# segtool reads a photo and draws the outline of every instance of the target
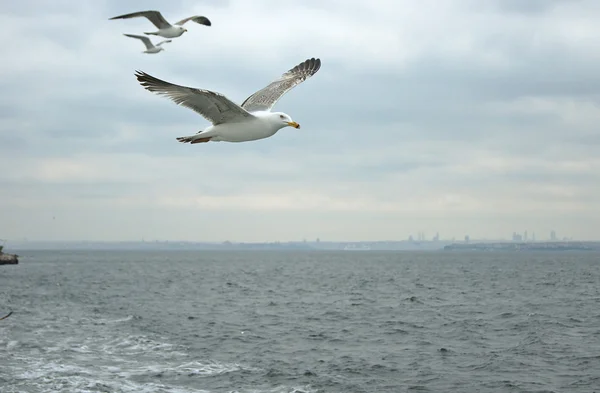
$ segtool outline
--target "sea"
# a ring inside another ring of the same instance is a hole
[[[12,316],[0,321],[0,392],[111,392],[177,393],[218,392],[238,393],[393,392],[600,392],[600,252],[462,252],[302,251],[20,251],[19,265],[0,266],[0,316],[12,311]]]

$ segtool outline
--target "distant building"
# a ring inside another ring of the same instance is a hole
[[[469,243],[470,239],[469,235],[465,235],[464,239],[465,243]]]
[[[552,241],[556,241],[556,239],[557,239],[555,230],[552,230],[550,234],[550,240]]]

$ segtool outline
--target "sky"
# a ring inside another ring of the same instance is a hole
[[[329,0],[279,1],[275,0],[71,1],[24,0],[2,4],[0,24],[12,34],[3,40],[0,67],[0,240],[97,240],[280,241],[308,239],[335,240],[402,240],[423,231],[428,239],[438,232],[441,238],[510,238],[513,232],[535,232],[537,240],[549,239],[551,229],[559,235],[581,240],[600,239],[600,23],[600,2],[593,0],[443,0]],[[320,72],[283,96],[273,109],[285,112],[303,127],[282,129],[271,138],[245,143],[181,144],[174,138],[194,134],[211,124],[196,113],[144,89],[133,76],[136,69],[173,83],[218,91],[238,103],[292,67],[313,56],[322,59]],[[212,27],[187,23],[188,32],[164,46],[166,50],[156,55],[142,54],[143,44],[122,34],[138,34],[156,29],[147,19],[107,20],[115,15],[157,8],[171,23],[195,14],[210,18]]]

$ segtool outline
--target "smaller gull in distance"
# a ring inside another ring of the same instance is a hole
[[[145,53],[154,54],[164,50],[164,49],[161,45],[165,43],[169,43],[173,41],[171,40],[164,40],[160,42],[155,45],[153,45],[151,41],[148,37],[139,35],[128,34],[124,34],[125,36],[138,39],[142,41],[146,47],[146,50],[142,52]]]
[[[213,124],[195,135],[176,138],[179,142],[195,144],[212,141],[243,142],[256,140],[271,137],[281,129],[289,126],[298,129],[300,125],[283,112],[270,112],[271,108],[284,94],[316,73],[321,67],[320,59],[311,58],[304,61],[291,69],[262,89],[247,98],[240,106],[221,94],[213,91],[182,86],[166,82],[141,71],[136,71],[136,76],[141,85],[151,92],[168,97],[176,103],[195,111]]]
[[[209,19],[203,16],[192,16],[181,20],[172,25],[165,19],[159,11],[151,10],[143,11],[126,14],[109,18],[109,20],[122,19],[128,19],[138,17],[145,17],[156,26],[159,30],[155,32],[143,32],[147,35],[157,35],[166,38],[175,38],[180,36],[188,30],[183,27],[183,25],[190,20],[202,25],[211,26],[211,23]]]

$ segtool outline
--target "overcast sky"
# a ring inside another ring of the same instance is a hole
[[[11,240],[156,240],[258,241],[314,239],[329,240],[402,240],[421,231],[429,238],[439,231],[441,238],[509,238],[513,231],[535,233],[538,240],[547,239],[551,230],[574,239],[600,239],[600,2],[593,0],[411,0],[302,0],[122,1],[24,0],[2,4],[0,22],[6,32],[0,65],[0,238]],[[312,56],[322,59],[321,71],[283,97],[273,109],[288,113],[302,128],[285,128],[269,139],[245,143],[180,144],[174,138],[198,132],[210,124],[194,112],[143,89],[133,75],[137,68],[169,82],[219,91],[239,103],[290,68]],[[171,23],[196,13],[211,18],[212,27],[189,23],[188,30],[157,55],[142,54],[143,44],[121,34],[155,30],[145,18],[108,21],[113,15],[158,8]]]

